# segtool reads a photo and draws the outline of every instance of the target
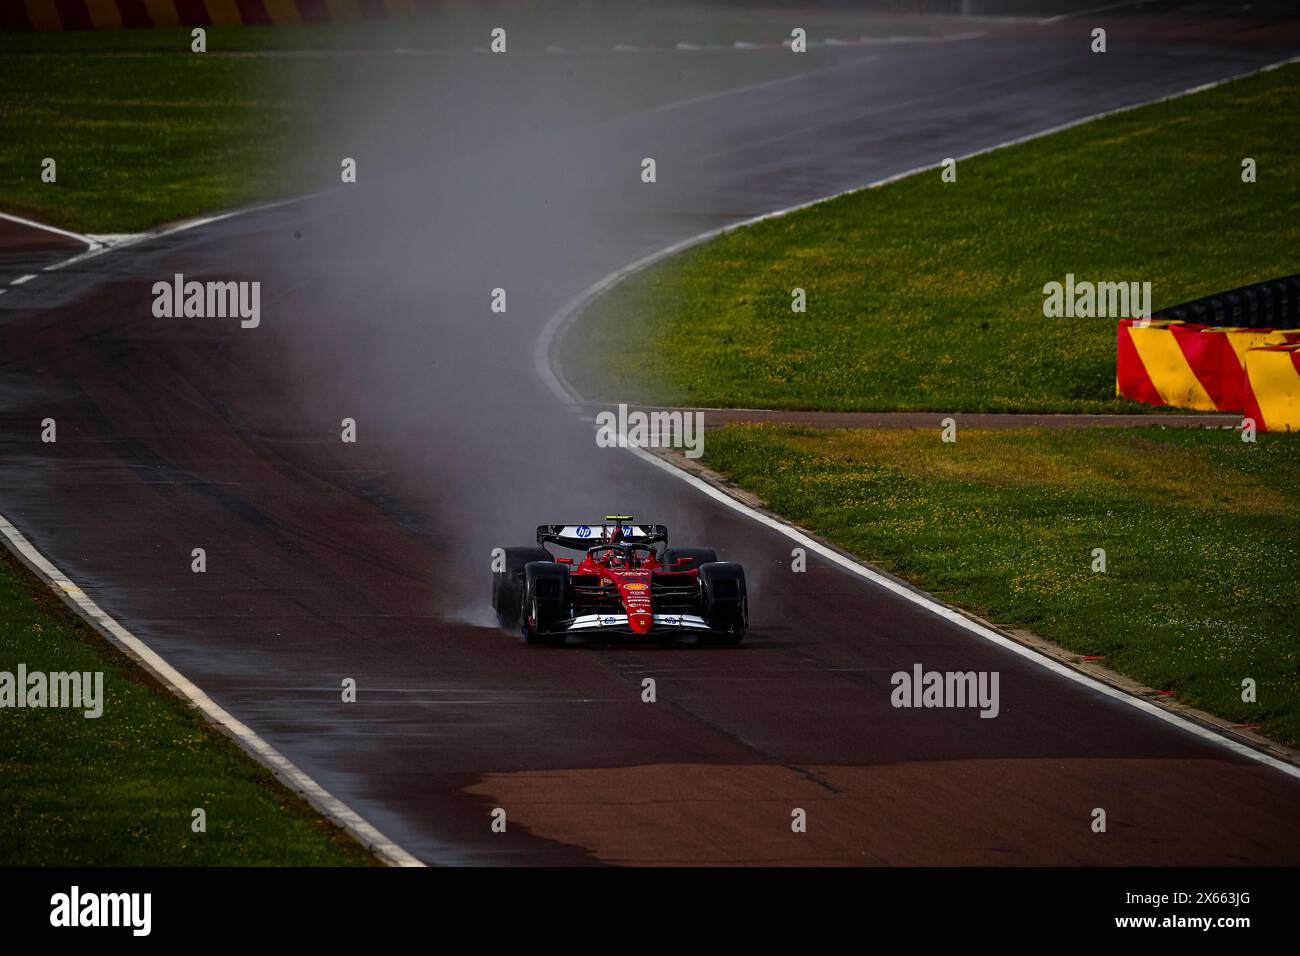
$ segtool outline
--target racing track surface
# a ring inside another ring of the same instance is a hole
[[[1223,864],[1300,862],[1300,782],[1200,740],[1032,664],[813,557],[807,575],[788,573],[789,542],[619,450],[596,449],[591,431],[553,401],[531,369],[532,339],[555,309],[605,273],[666,244],[715,226],[1279,60],[1300,51],[1293,18],[1235,32],[1192,11],[996,30],[975,41],[871,48],[823,72],[613,121],[513,149],[456,147],[405,179],[398,168],[326,197],[230,219],[96,258],[0,296],[1,511],[105,608],[229,710],[397,842],[428,862],[511,863],[652,862]],[[747,566],[752,596],[752,635],[742,648],[533,648],[489,625],[489,549],[530,542],[533,526],[616,511],[669,525],[677,545],[707,544]],[[150,286],[172,276],[262,281],[262,326],[243,331],[231,320],[153,318]],[[971,710],[893,710],[889,674],[912,668],[1000,671],[1001,716],[983,721]],[[1090,58],[1085,37],[1094,21],[1110,27],[1111,54]],[[634,180],[641,156],[657,156],[660,183],[645,188]],[[487,312],[489,288],[511,290],[507,316]],[[58,419],[58,444],[38,442],[40,418]],[[359,702],[338,703],[341,678],[357,678]],[[343,416],[358,420],[358,444],[338,441]],[[791,808],[809,811],[809,833],[790,833]],[[207,548],[208,573],[190,573],[190,549]],[[509,832],[490,833],[489,811],[507,809]],[[1093,807],[1107,809],[1108,833],[1089,831]],[[642,678],[656,678],[658,703],[640,702]]]

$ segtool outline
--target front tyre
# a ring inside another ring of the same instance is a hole
[[[539,646],[559,646],[565,642],[567,632],[554,630],[559,623],[570,618],[571,594],[568,567],[552,560],[529,562],[524,569],[524,588],[520,612],[521,630],[527,644]]]
[[[521,610],[523,603],[525,580],[525,567],[529,562],[538,561],[550,562],[553,558],[546,550],[535,547],[504,548],[504,569],[493,573],[492,606],[502,627],[509,631],[517,631],[521,624]]]
[[[699,570],[701,615],[711,630],[706,639],[709,643],[730,646],[738,645],[743,641],[748,625],[747,590],[743,567],[737,563],[727,562],[714,562],[701,565]]]

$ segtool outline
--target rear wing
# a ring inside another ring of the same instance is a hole
[[[539,547],[550,542],[576,550],[585,550],[596,545],[609,541],[614,525],[542,525],[537,527],[537,540]],[[631,544],[648,544],[667,541],[668,528],[664,525],[624,524],[622,528],[622,539]]]

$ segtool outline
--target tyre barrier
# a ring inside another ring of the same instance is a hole
[[[1206,297],[1159,311],[1153,315],[1152,319],[1211,326],[1256,329],[1300,329],[1300,274],[1262,282]]]
[[[0,0],[0,30],[74,30],[166,26],[223,26],[305,24],[376,19],[447,8],[446,0],[56,0]],[[501,9],[508,0],[498,0],[490,9]]]
[[[1300,344],[1285,344],[1252,349],[1247,353],[1244,395],[1244,415],[1254,420],[1258,431],[1300,431]]]
[[[1116,395],[1149,404],[1207,411],[1242,411],[1245,407],[1246,359],[1251,350],[1300,342],[1300,330],[1291,329],[1215,327],[1178,321],[1124,319],[1119,322],[1117,336]]]

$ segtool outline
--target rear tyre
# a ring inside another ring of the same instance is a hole
[[[733,646],[741,643],[747,630],[748,618],[746,581],[742,565],[730,562],[714,562],[701,565],[699,576],[701,588],[701,615],[711,629],[705,640],[709,643]]]
[[[551,555],[544,549],[533,547],[504,548],[504,570],[493,572],[492,606],[502,627],[510,631],[517,631],[521,623],[521,613],[525,583],[525,566],[532,561],[552,561]]]
[[[568,567],[552,560],[527,562],[524,569],[524,590],[521,607],[521,631],[527,644],[545,646],[558,646],[564,643],[567,635],[564,631],[552,632],[557,623],[570,617],[571,593]]]

